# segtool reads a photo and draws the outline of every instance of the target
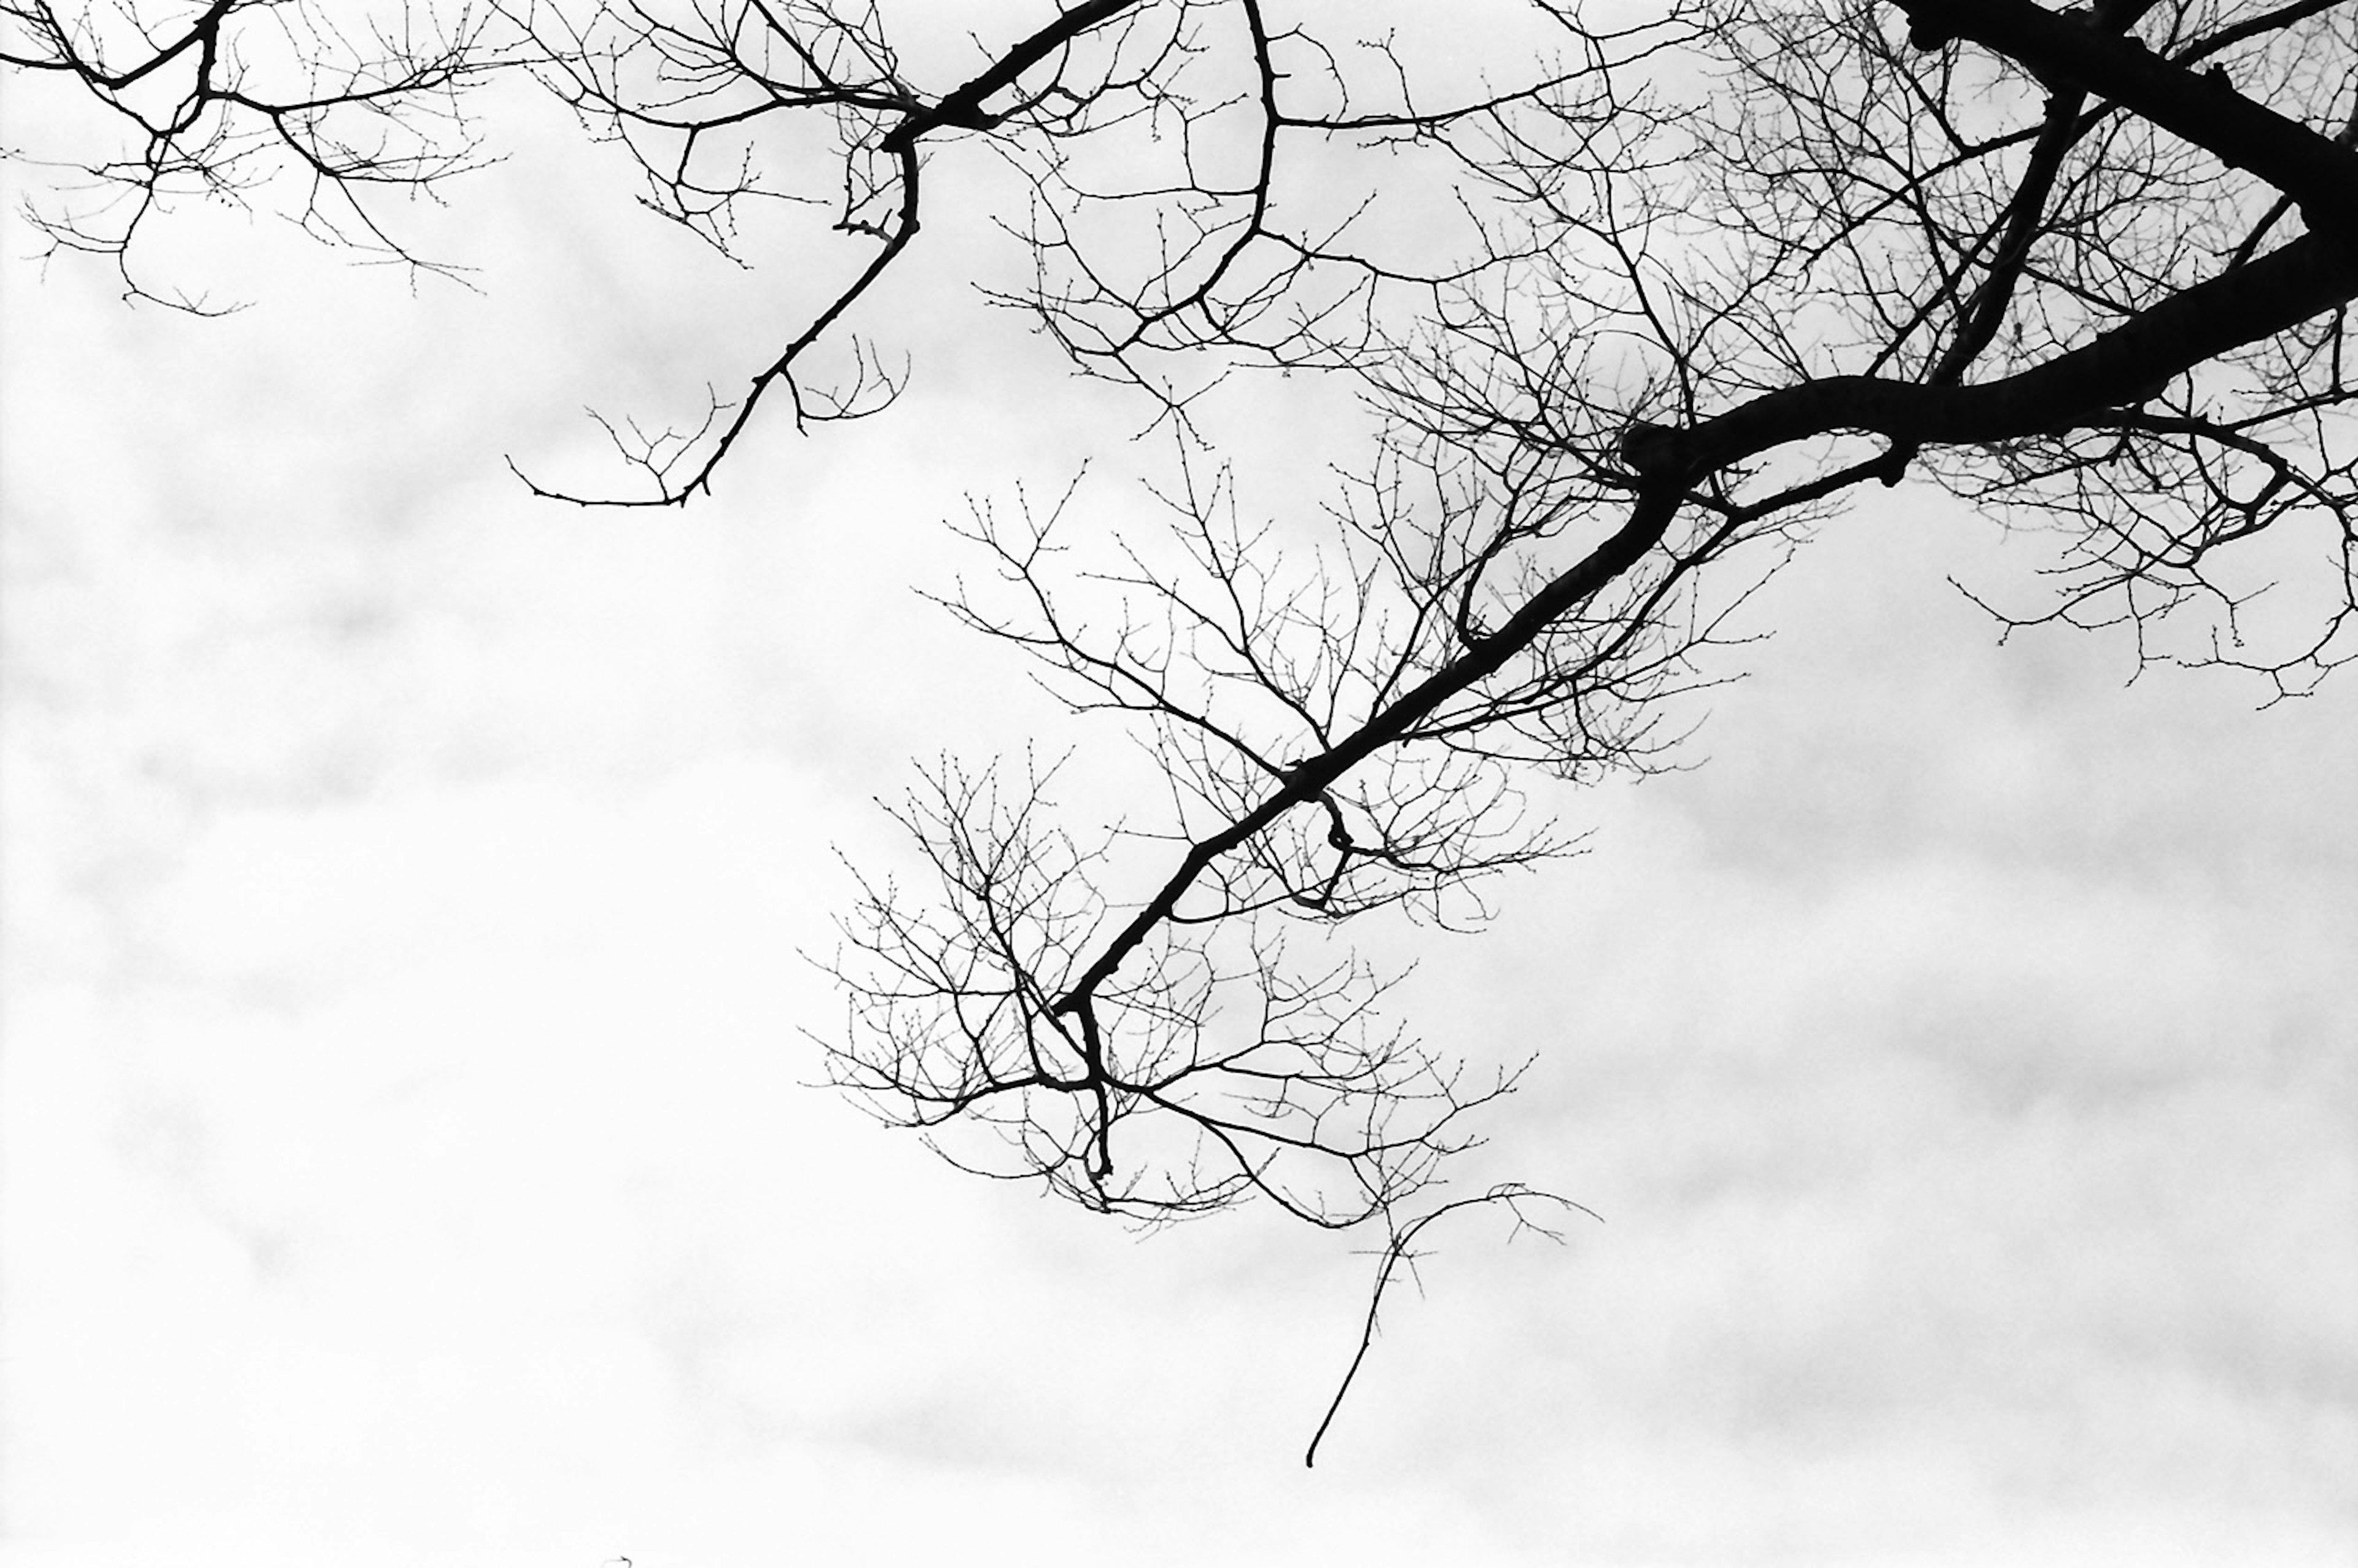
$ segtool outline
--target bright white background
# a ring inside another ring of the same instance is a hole
[[[1399,1307],[1316,1471],[1298,1453],[1348,1356],[1368,1263],[1346,1243],[1243,1216],[1148,1238],[956,1173],[810,1083],[841,1005],[798,952],[824,953],[855,861],[899,852],[872,802],[904,787],[914,758],[1069,745],[1010,665],[914,598],[960,569],[941,525],[965,494],[1058,488],[1094,452],[1093,514],[1138,522],[1130,407],[1104,403],[957,287],[982,215],[944,222],[866,323],[916,355],[917,390],[887,419],[801,441],[773,417],[688,514],[592,514],[531,503],[501,464],[597,478],[583,406],[662,415],[756,362],[812,297],[800,257],[739,276],[627,211],[611,168],[525,133],[526,151],[416,230],[481,269],[481,295],[351,268],[263,223],[211,228],[182,260],[254,306],[211,323],[120,305],[100,268],[32,265],[16,223],[0,273],[0,492],[5,528],[5,1049],[0,1063],[0,1541],[21,1567],[419,1563],[691,1568],[773,1563],[2327,1563],[2358,1554],[2358,686],[2259,714],[2249,685],[2134,667],[2119,638],[2034,634],[2005,647],[1943,576],[2021,593],[2034,552],[1914,490],[1870,496],[1759,600],[1750,680],[1716,694],[1684,775],[1554,799],[1594,852],[1506,886],[1491,933],[1431,944],[1406,1000],[1430,1036],[1484,1062],[1542,1055],[1466,1181],[1518,1175],[1600,1210],[1558,1249],[1467,1222]],[[1271,382],[1231,412],[1264,458],[1313,430],[1298,389]]]

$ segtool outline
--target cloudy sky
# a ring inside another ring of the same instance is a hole
[[[612,168],[525,131],[525,151],[416,231],[479,270],[480,294],[350,266],[265,222],[195,224],[173,264],[254,306],[211,322],[123,306],[101,268],[36,265],[12,216],[0,276],[0,504],[5,504],[5,1048],[0,1069],[0,1539],[20,1568],[413,1563],[687,1568],[785,1563],[2314,1563],[2358,1556],[2358,685],[2264,712],[2237,680],[2134,669],[2118,637],[1995,634],[1946,580],[2019,589],[2033,552],[1909,488],[1830,526],[1758,602],[1750,679],[1715,694],[1684,774],[1551,798],[1592,852],[1504,887],[1492,931],[1429,946],[1405,1001],[1430,1036],[1479,1061],[1541,1060],[1462,1179],[1526,1178],[1598,1210],[1558,1249],[1468,1219],[1401,1302],[1315,1472],[1298,1456],[1350,1353],[1370,1260],[1341,1241],[1249,1213],[1150,1238],[951,1171],[812,1083],[841,1004],[801,954],[827,952],[848,875],[900,852],[878,811],[922,759],[1083,741],[909,590],[949,585],[963,495],[1058,487],[1097,455],[1087,503],[1110,521],[1144,510],[1120,470],[1136,412],[1062,380],[1040,346],[961,294],[955,226],[877,304],[919,373],[893,416],[801,441],[773,419],[687,514],[591,513],[532,503],[503,464],[597,479],[585,406],[661,416],[753,362],[809,293],[801,262],[739,275],[631,211]],[[1290,384],[1266,384],[1229,428],[1275,451],[1314,417]]]

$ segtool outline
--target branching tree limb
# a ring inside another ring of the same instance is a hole
[[[1663,764],[1681,695],[1718,679],[1745,597],[1854,492],[1930,483],[2058,542],[2040,602],[2001,619],[2133,626],[2144,660],[2242,666],[2292,697],[2351,657],[2358,600],[2358,440],[2347,351],[2358,277],[2358,6],[2346,0],[1833,0],[1808,5],[1670,0],[1643,12],[1538,1],[1496,81],[1437,87],[1427,52],[1364,15],[1251,0],[1094,0],[994,14],[973,59],[925,83],[890,42],[882,7],[807,0],[509,0],[492,20],[343,55],[297,43],[310,86],[270,94],[233,32],[301,12],[239,0],[126,33],[30,0],[5,0],[6,64],[69,81],[135,127],[133,156],[88,167],[134,198],[129,222],[50,228],[118,260],[174,180],[234,186],[256,135],[356,211],[373,180],[442,178],[471,142],[365,143],[331,124],[455,125],[456,89],[492,66],[525,66],[636,163],[651,207],[749,265],[749,211],[816,211],[857,259],[776,331],[740,391],[681,433],[607,424],[654,507],[702,494],[775,404],[802,429],[890,406],[906,374],[859,333],[881,282],[990,158],[1021,276],[976,264],[976,281],[1169,431],[1163,533],[1091,526],[1074,491],[1044,516],[979,503],[965,532],[991,577],[946,600],[966,625],[1016,650],[1084,723],[1110,719],[1142,744],[1163,791],[1101,834],[1076,833],[1053,801],[1057,768],[937,766],[901,810],[929,885],[866,877],[836,960],[850,1018],[827,1044],[839,1082],[965,1165],[1151,1222],[1263,1196],[1316,1226],[1385,1225],[1385,1281],[1424,1221],[1414,1206],[1518,1068],[1470,1068],[1378,1015],[1389,981],[1339,944],[1339,926],[1387,910],[1455,927],[1485,919],[1491,878],[1574,848],[1526,798],[1533,770],[1576,781]],[[1233,378],[1269,372],[1344,377],[1374,431],[1321,524],[1249,522],[1200,411]],[[2306,601],[2259,615],[2261,579],[2298,549]]]
[[[222,308],[178,292],[154,293],[135,263],[140,234],[179,199],[239,202],[265,184],[289,189],[291,213],[314,236],[421,271],[457,276],[454,267],[416,254],[386,227],[378,211],[389,194],[430,190],[483,161],[464,91],[506,59],[478,16],[463,10],[445,16],[420,3],[390,18],[340,17],[305,0],[210,0],[151,21],[128,7],[74,8],[57,0],[0,0],[0,64],[21,73],[18,91],[59,84],[70,90],[66,109],[96,107],[116,130],[117,152],[47,169],[62,186],[54,199],[27,200],[24,211],[51,249],[107,256],[119,271],[127,296],[207,314]]]

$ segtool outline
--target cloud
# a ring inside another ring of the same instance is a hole
[[[568,1563],[1152,1561],[2098,1562],[2317,1561],[2358,1537],[2353,1148],[2349,696],[2252,715],[2247,694],[2189,677],[2120,688],[2116,645],[2038,637],[2000,651],[1942,574],[2019,570],[1947,514],[1863,515],[1827,534],[1764,597],[1757,679],[1714,695],[1695,773],[1562,798],[1591,855],[1503,887],[1493,931],[1424,944],[1402,1005],[1436,1044],[1540,1065],[1465,1177],[1528,1176],[1603,1210],[1553,1249],[1469,1219],[1387,1312],[1378,1353],[1314,1473],[1293,1462],[1347,1358],[1369,1260],[1250,1217],[1135,1240],[1011,1188],[969,1182],[807,1084],[840,1005],[796,954],[826,948],[845,886],[830,845],[870,865],[898,852],[871,804],[935,750],[1062,749],[1013,668],[961,641],[905,591],[957,571],[936,521],[1003,471],[1053,485],[1129,428],[1055,392],[1019,406],[1009,363],[968,341],[890,423],[751,448],[711,509],[622,519],[525,505],[498,460],[587,460],[577,405],[666,406],[774,314],[758,297],[668,286],[676,257],[526,231],[487,231],[497,306],[269,272],[253,315],[204,327],[122,315],[87,282],[8,289],[7,1091],[0,1098],[9,1549],[23,1563]],[[1249,468],[1293,458],[1312,420],[1285,395],[1248,446]],[[1096,528],[1138,503],[1110,473],[1086,490]],[[522,180],[512,213],[579,211]],[[1104,752],[1084,729],[1076,790]]]

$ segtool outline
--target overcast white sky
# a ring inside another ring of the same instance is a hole
[[[2004,648],[1943,577],[2018,588],[2028,553],[1916,490],[1881,494],[1816,542],[1759,602],[1753,679],[1718,694],[1686,775],[1554,798],[1595,851],[1504,888],[1497,928],[1432,948],[1407,1001],[1430,1035],[1483,1061],[1543,1056],[1466,1181],[1521,1176],[1602,1212],[1557,1249],[1469,1221],[1397,1312],[1316,1472],[1298,1454],[1349,1354],[1368,1260],[1270,1217],[1238,1217],[1149,1238],[956,1173],[811,1083],[840,1004],[796,952],[826,949],[856,860],[896,852],[872,798],[898,795],[915,758],[1065,742],[1006,664],[911,596],[958,568],[940,525],[966,492],[1058,486],[1093,451],[1119,469],[1133,413],[1060,380],[1038,346],[959,294],[960,233],[951,223],[873,314],[916,354],[916,393],[888,419],[799,442],[773,419],[688,514],[566,511],[530,502],[500,460],[589,474],[583,406],[660,414],[756,360],[806,296],[795,263],[735,276],[633,214],[593,162],[533,156],[480,180],[433,232],[481,270],[481,296],[356,270],[260,228],[190,255],[256,303],[210,323],[122,306],[96,267],[35,268],[13,218],[0,276],[0,503],[5,509],[5,1053],[0,1058],[0,1539],[19,1568],[405,1563],[712,1568],[773,1563],[2320,1563],[2358,1562],[2358,684],[2261,714],[2236,681],[2131,671],[2118,638],[2032,635]],[[1311,417],[1285,383],[1235,416],[1274,448]],[[1118,474],[1083,492],[1111,520],[1141,507]]]

